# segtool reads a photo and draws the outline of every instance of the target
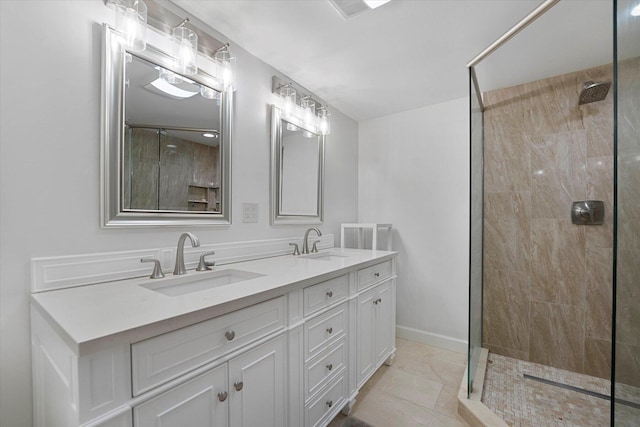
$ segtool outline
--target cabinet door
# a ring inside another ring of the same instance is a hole
[[[227,365],[224,364],[168,391],[134,408],[134,426],[139,427],[182,427],[186,426],[213,427],[228,426],[228,402],[224,393],[228,392]]]
[[[376,303],[374,304],[376,313],[375,326],[376,324],[375,343],[375,362],[376,366],[387,357],[394,345],[392,337],[393,337],[392,329],[395,325],[394,319],[392,319],[393,312],[392,307],[393,301],[391,293],[391,282],[389,281],[376,287]]]
[[[267,427],[281,427],[286,426],[285,378],[285,337],[281,335],[229,361],[230,423],[232,427],[252,427],[256,426]]]
[[[359,387],[375,368],[375,362],[374,358],[375,352],[375,336],[377,327],[376,322],[376,313],[374,301],[377,297],[376,287],[363,293],[358,296],[357,318],[357,350],[356,354],[357,360],[357,382]]]

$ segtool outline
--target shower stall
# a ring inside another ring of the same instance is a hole
[[[469,63],[470,121],[470,254],[468,395],[474,395],[509,425],[640,426],[640,15],[640,0],[619,0],[611,2],[576,2],[547,0]],[[602,57],[585,50],[553,53],[556,38],[581,36],[567,33],[561,23],[554,22],[554,10],[576,7],[576,20],[586,8],[593,8],[590,32],[607,31],[610,48]],[[531,69],[519,69],[517,59],[532,54],[546,73],[518,82],[518,73],[535,76]],[[488,78],[495,67],[509,67],[515,78],[502,84]],[[539,29],[540,49],[522,43],[516,35],[521,31],[534,32]],[[557,65],[556,54],[581,67],[569,69]]]

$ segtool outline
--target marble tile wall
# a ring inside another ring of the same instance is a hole
[[[125,157],[125,170],[131,170],[130,177],[125,174],[124,187],[125,207],[134,209],[189,210],[189,185],[200,185],[205,186],[218,185],[219,148],[193,142],[169,135],[163,135],[160,147],[158,143],[157,130],[135,129],[132,133],[131,141],[127,138],[124,151],[131,154]],[[211,204],[216,204],[213,199]]]
[[[583,84],[588,81],[612,80],[612,68],[608,65],[485,93],[484,137],[485,151],[483,342],[491,352],[581,373],[608,378],[610,370],[612,282],[613,122],[613,98],[612,90],[604,101],[578,106],[578,100]],[[570,211],[572,201],[600,199],[605,203],[605,224],[600,226],[579,226],[571,224]]]
[[[619,81],[618,86],[618,210],[617,265],[616,378],[616,393],[620,394],[617,385],[624,384],[640,388],[640,203],[640,57],[619,63],[618,70]],[[637,410],[636,417],[640,414]]]

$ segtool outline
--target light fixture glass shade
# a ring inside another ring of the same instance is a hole
[[[294,114],[296,105],[296,98],[297,94],[295,89],[292,87],[287,85],[283,85],[279,91],[279,95],[284,99],[283,110],[283,115],[286,117],[290,117]]]
[[[147,12],[147,6],[142,0],[117,0],[113,2],[116,15],[115,23],[116,31],[120,33],[124,39],[124,43],[130,50],[139,51],[145,50],[146,46]]]
[[[317,127],[315,111],[316,105],[314,101],[310,97],[306,97],[301,100],[301,106],[303,110],[303,119],[305,123],[308,127]]]
[[[201,85],[200,88],[200,95],[206,99],[213,100],[217,98],[217,93],[218,92],[213,89],[203,85]]]
[[[176,70],[180,73],[186,75],[195,75],[198,71],[197,61],[198,43],[198,37],[196,33],[188,27],[182,26],[178,26],[172,30],[173,48],[174,49],[173,54]]]
[[[163,68],[159,68],[159,76],[160,78],[168,83],[175,84],[173,85],[178,84],[182,82],[183,81],[183,77],[182,76],[171,71]]]
[[[231,57],[227,44],[216,51],[214,55],[214,59],[216,63],[217,71],[217,76],[224,88],[232,90],[234,89],[235,68],[235,58]]]
[[[324,106],[318,109],[318,131],[323,135],[329,135],[331,132],[330,122],[329,118],[329,114],[326,106]]]

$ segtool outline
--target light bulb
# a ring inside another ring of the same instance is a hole
[[[197,59],[198,35],[192,30],[184,26],[180,26],[172,29],[172,36],[174,44],[174,50],[173,55],[176,68],[180,73],[187,75],[193,75],[198,72]]]
[[[283,113],[284,117],[290,117],[294,114],[296,106],[296,92],[294,88],[290,86],[286,85],[280,88],[279,95],[284,98]]]
[[[115,3],[116,21],[116,30],[123,36],[125,45],[131,50],[138,51],[143,51],[146,47],[146,34],[147,8],[143,1],[137,0],[124,0]]]
[[[630,12],[632,16],[640,16],[640,3],[634,7]]]

